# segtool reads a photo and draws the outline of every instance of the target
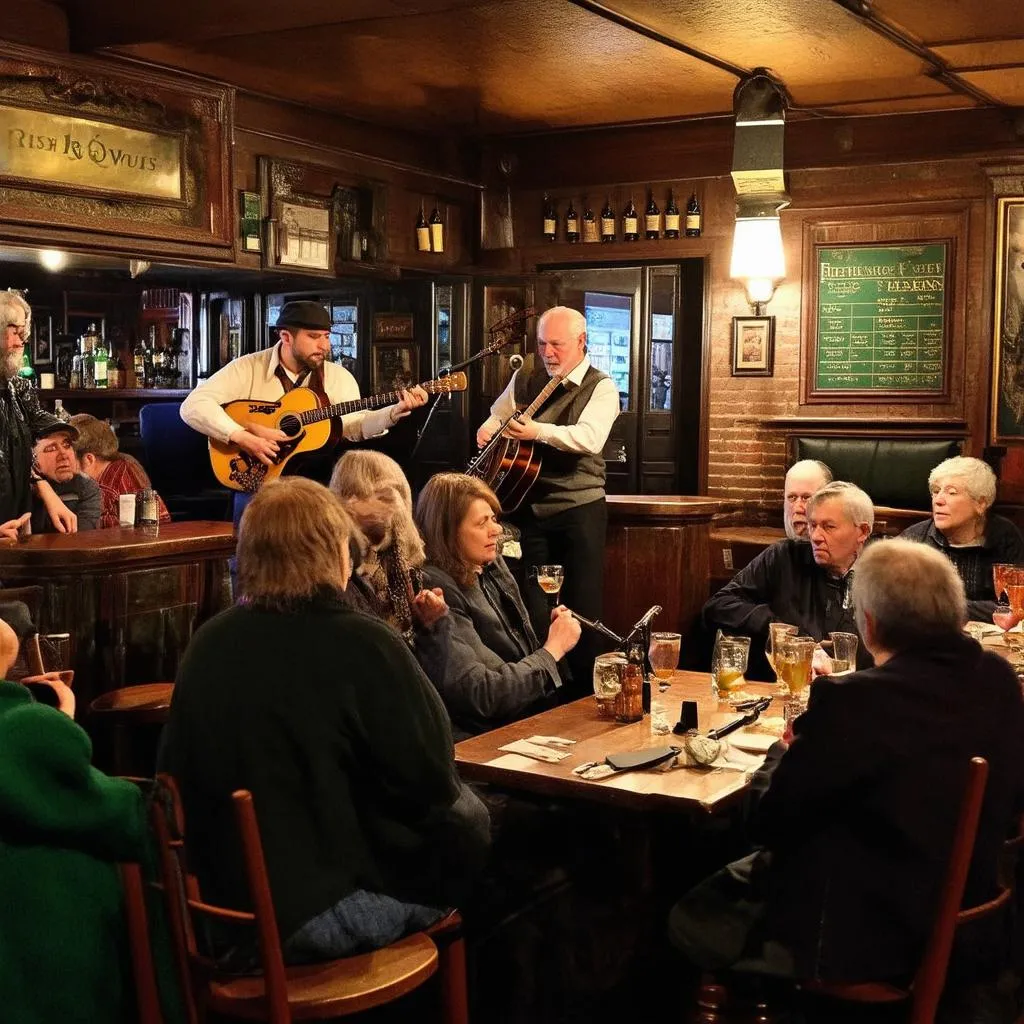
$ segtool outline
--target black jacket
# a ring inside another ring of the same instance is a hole
[[[41,408],[36,391],[22,378],[16,377],[4,383],[0,382],[0,524],[18,517],[31,510],[32,498],[30,479],[34,440],[43,428],[60,420]]]
[[[102,497],[98,484],[84,473],[76,473],[71,480],[63,482],[50,481],[50,485],[56,494],[71,512],[76,514],[78,532],[97,529],[102,515]],[[33,496],[31,526],[33,534],[58,532],[39,496]]]
[[[784,539],[765,549],[704,605],[702,615],[705,628],[713,634],[717,628],[731,634],[749,635],[752,639],[748,674],[753,678],[772,679],[764,654],[769,622],[777,621],[799,626],[801,634],[822,640],[832,631],[858,633],[852,605],[847,596],[852,575],[836,580],[815,563],[810,543]],[[859,643],[857,657],[858,667],[871,665],[870,656]]]
[[[1024,734],[1024,706],[1016,676],[1005,660],[958,634],[916,652],[898,654],[884,665],[838,679],[821,678],[811,686],[808,711],[794,722],[794,741],[778,763],[754,816],[753,837],[770,855],[770,864],[760,882],[767,901],[766,935],[791,949],[799,977],[847,981],[901,977],[914,971],[936,909],[970,757],[977,755],[989,760],[989,777],[964,905],[972,905],[994,896],[998,856],[1020,802],[1023,777],[1019,748]]]

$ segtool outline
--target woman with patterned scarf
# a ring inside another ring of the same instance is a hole
[[[361,531],[357,551],[352,552],[355,568],[346,595],[363,611],[370,613],[390,624],[408,643],[428,676],[436,686],[446,670],[452,623],[440,588],[422,589],[425,556],[423,543],[413,519],[411,490],[401,467],[387,455],[368,449],[351,450],[336,463],[329,487],[337,495]]]

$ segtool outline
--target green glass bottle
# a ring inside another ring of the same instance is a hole
[[[31,360],[28,346],[26,345],[23,351],[22,364],[18,371],[18,376],[33,384],[35,383],[35,371],[31,364]]]

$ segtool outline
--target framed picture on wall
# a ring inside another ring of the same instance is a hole
[[[375,394],[411,387],[418,381],[418,352],[415,344],[410,341],[404,342],[374,342],[372,349],[372,389]]]
[[[412,314],[378,313],[373,317],[373,337],[375,341],[402,340],[412,340],[414,335],[414,318]]]
[[[731,370],[732,376],[773,376],[775,318],[771,316],[752,316],[750,317],[733,317],[732,322],[732,351]]]
[[[53,361],[53,319],[46,310],[33,310],[31,324],[31,356],[33,365],[50,365]]]
[[[991,397],[991,431],[993,444],[1024,441],[1024,198],[998,198],[997,211],[995,304],[993,323],[993,363]]]

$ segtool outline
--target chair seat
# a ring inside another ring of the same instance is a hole
[[[799,986],[804,990],[815,994],[850,1002],[869,1004],[894,1003],[908,1000],[911,996],[907,990],[894,985],[878,982],[847,983],[839,982],[805,981]]]
[[[321,1019],[360,1012],[393,1000],[416,988],[437,971],[438,951],[432,940],[421,932],[374,952],[328,962],[286,968],[288,1001],[294,1019]],[[209,982],[209,1007],[220,1012],[253,1020],[266,1020],[264,976],[258,975]]]
[[[91,713],[103,715],[105,719],[116,723],[145,724],[151,723],[162,724],[167,721],[174,684],[170,682],[161,682],[120,688],[102,694],[93,700],[89,709]]]

